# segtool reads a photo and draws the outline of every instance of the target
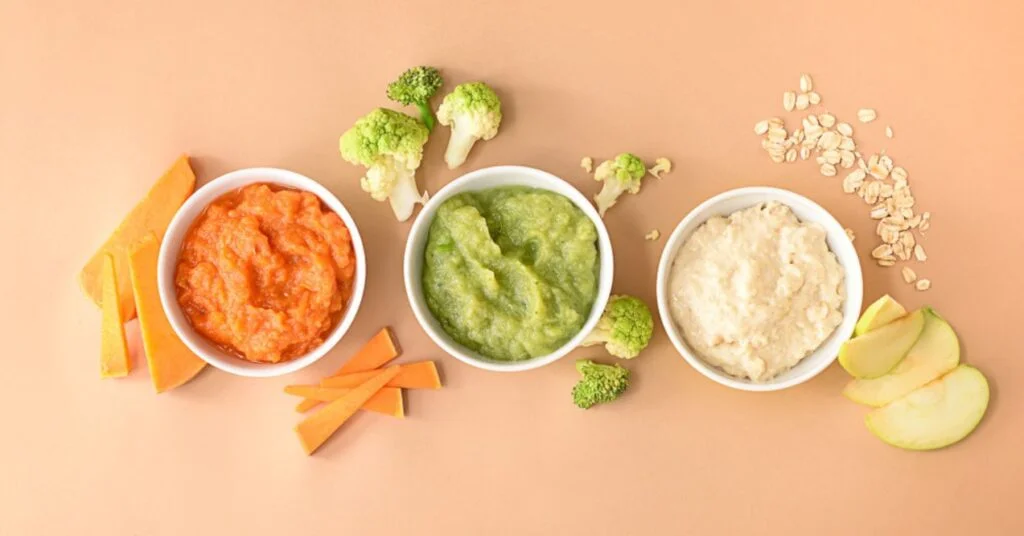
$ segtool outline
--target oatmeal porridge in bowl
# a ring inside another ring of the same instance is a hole
[[[858,257],[842,226],[820,206],[792,192],[769,188],[745,188],[723,193],[697,207],[677,227],[664,248],[658,274],[658,303],[661,320],[675,347],[700,372],[726,386],[755,391],[776,390],[802,383],[825,369],[836,357],[839,345],[851,335],[861,305],[862,283]]]

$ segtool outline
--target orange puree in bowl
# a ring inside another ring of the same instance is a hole
[[[278,363],[305,354],[321,344],[328,331],[334,326],[351,295],[355,266],[350,234],[338,215],[328,209],[311,193],[285,189],[256,183],[218,198],[198,217],[185,237],[179,258],[175,281],[180,305],[193,327],[204,336],[246,360],[263,363]]]

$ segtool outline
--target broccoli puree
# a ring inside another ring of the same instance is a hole
[[[428,307],[446,332],[459,343],[496,361],[518,361],[551,353],[579,332],[589,314],[597,293],[598,270],[597,231],[592,221],[566,197],[546,190],[522,187],[503,187],[455,195],[441,204],[429,230],[423,272],[423,288]]]

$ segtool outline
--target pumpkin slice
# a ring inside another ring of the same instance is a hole
[[[113,378],[127,376],[131,369],[127,344],[125,336],[123,317],[121,313],[114,259],[112,255],[106,254],[104,258],[102,278],[102,324],[100,373],[102,378]]]
[[[90,259],[79,274],[79,279],[84,292],[99,306],[102,302],[102,274],[105,255],[109,253],[114,259],[116,274],[128,274],[128,250],[150,232],[162,237],[177,210],[193,191],[195,184],[195,176],[186,155],[182,155],[151,188],[147,194],[131,211],[106,241]],[[124,320],[129,320],[136,315],[131,284],[128,277],[120,277],[118,283],[119,306]]]
[[[143,343],[152,382],[158,393],[175,388],[189,381],[205,367],[206,363],[192,353],[176,335],[164,313],[157,288],[157,264],[159,249],[159,242],[154,233],[150,233],[129,253],[129,263],[132,286],[134,291]]]

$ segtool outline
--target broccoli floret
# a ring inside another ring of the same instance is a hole
[[[464,163],[475,142],[480,139],[489,140],[496,136],[502,117],[500,100],[493,90],[483,82],[473,82],[459,85],[445,97],[437,112],[438,121],[443,125],[451,127],[451,135],[445,156],[445,160],[450,170]]]
[[[647,171],[643,162],[640,158],[630,153],[622,153],[612,160],[603,161],[596,169],[594,176],[595,180],[604,182],[602,189],[594,198],[600,215],[603,217],[606,211],[614,205],[621,194],[625,192],[636,194],[640,190],[641,180]]]
[[[648,345],[653,333],[653,320],[651,312],[645,303],[638,298],[622,295],[617,295],[611,297],[596,327],[582,342],[582,346],[604,344],[606,349],[611,355],[624,359],[633,359]]]
[[[574,404],[583,409],[588,409],[594,405],[613,401],[621,395],[629,386],[630,371],[618,365],[607,365],[588,360],[578,360],[575,366],[583,378],[572,388],[572,395]]]
[[[433,131],[436,121],[430,106],[429,101],[443,84],[443,80],[438,69],[427,66],[420,66],[411,68],[402,73],[397,80],[388,85],[387,94],[389,99],[407,106],[414,105],[419,108],[421,120],[429,130]]]
[[[367,172],[360,180],[361,188],[378,201],[389,200],[398,221],[405,221],[411,216],[416,203],[426,203],[427,193],[420,194],[416,184],[415,173],[421,162],[423,149],[428,137],[428,130],[421,122],[403,113],[388,109],[378,108],[358,120],[353,127],[342,135],[339,144],[342,157],[351,163],[366,166]]]

